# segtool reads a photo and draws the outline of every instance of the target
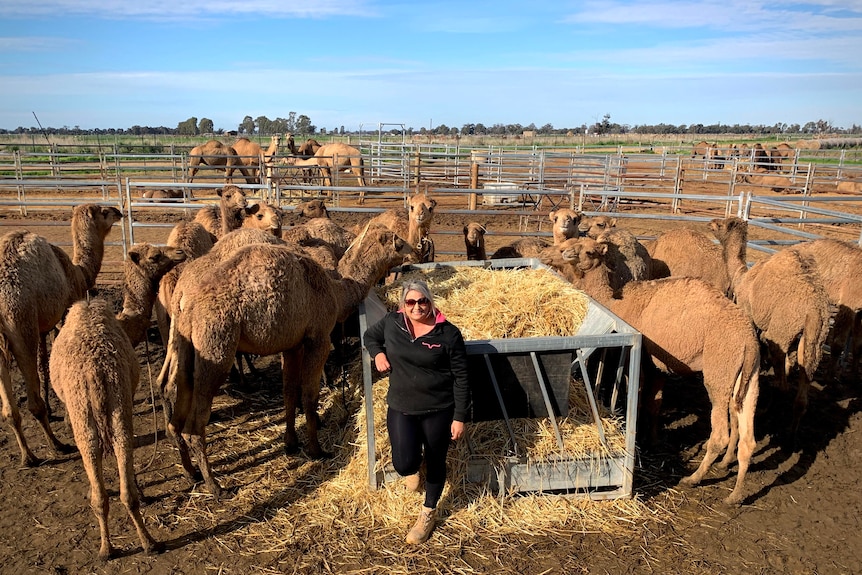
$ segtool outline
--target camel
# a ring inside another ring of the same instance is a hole
[[[224,165],[225,171],[225,183],[232,183],[233,175],[236,170],[240,171],[247,183],[251,184],[255,183],[254,179],[245,168],[233,147],[228,146],[217,140],[210,140],[203,144],[195,147],[189,152],[188,160],[189,164],[189,183],[193,182],[195,176],[199,170],[199,166],[203,165],[215,167]]]
[[[546,240],[540,237],[526,237],[514,241],[497,249],[491,254],[490,259],[525,258],[541,258],[543,251],[553,245]]]
[[[705,159],[709,156],[710,150],[714,148],[714,145],[709,142],[705,141],[701,141],[693,146],[691,157],[694,158],[701,157]]]
[[[218,204],[208,204],[200,209],[194,219],[205,227],[204,228],[218,239],[229,232],[242,226],[247,206],[246,192],[237,186],[227,185],[217,192],[220,199]]]
[[[129,249],[125,264],[124,301],[122,312],[115,317],[107,302],[98,298],[91,301],[80,300],[72,306],[53,346],[50,358],[51,384],[64,405],[90,484],[90,504],[99,524],[101,536],[100,558],[105,561],[113,555],[108,526],[109,503],[102,468],[102,456],[112,451],[116,457],[120,483],[120,496],[135,526],[144,551],[150,553],[163,551],[165,545],[156,543],[145,527],[140,510],[140,491],[135,481],[133,415],[133,398],[139,382],[139,363],[133,347],[145,338],[155,298],[154,287],[165,273],[186,257],[181,250],[139,244]]]
[[[612,272],[611,285],[614,290],[618,290],[629,281],[637,281],[649,278],[650,256],[647,250],[630,231],[616,227],[617,219],[604,215],[599,215],[583,219],[577,229],[590,237],[608,245],[608,250],[605,260]]]
[[[711,430],[704,457],[696,471],[681,482],[693,486],[700,483],[720,453],[726,451],[719,467],[727,468],[738,451],[738,470],[735,487],[724,503],[734,505],[742,502],[744,481],[756,443],[754,436],[754,418],[759,389],[759,345],[752,321],[740,308],[707,283],[693,278],[669,278],[660,280],[628,282],[618,298],[614,298],[610,284],[609,271],[603,260],[607,246],[587,237],[568,240],[557,247],[563,258],[571,264],[574,275],[580,277],[574,284],[643,334],[645,350],[652,361],[644,363],[666,373],[688,375],[701,372],[711,403]],[[661,394],[661,380],[648,392],[648,411],[658,414]]]
[[[415,251],[408,260],[422,263],[434,261],[434,246],[433,241],[430,237],[430,229],[437,201],[424,192],[417,192],[408,199],[408,208],[392,208],[381,213],[370,220],[371,225],[380,224],[406,239],[408,243]]]
[[[46,404],[40,395],[39,356],[47,358],[46,336],[61,320],[71,304],[84,296],[94,285],[102,263],[105,239],[114,223],[122,219],[122,213],[116,208],[83,203],[72,210],[72,259],[60,248],[49,243],[45,238],[27,231],[11,232],[0,238],[0,369],[2,412],[11,425],[20,449],[22,466],[36,466],[42,461],[30,451],[22,432],[20,413],[12,393],[11,364],[13,357],[19,366],[27,392],[28,409],[39,422],[47,438],[56,453],[69,453],[73,449],[58,440],[50,429]]]
[[[852,243],[833,239],[821,239],[799,243],[788,248],[804,257],[813,258],[815,272],[826,291],[830,304],[837,308],[827,340],[830,351],[830,374],[837,376],[837,364],[844,351],[849,339],[851,346],[847,355],[852,357],[852,361],[845,364],[854,369],[859,362],[862,351],[861,333],[858,317],[862,309],[862,287],[857,279],[862,271],[862,249]]]
[[[309,158],[302,159],[298,158],[289,158],[288,164],[297,167],[317,167],[322,174],[324,187],[332,187],[332,169],[340,170],[347,169],[357,177],[358,186],[365,187],[364,168],[364,163],[359,149],[343,143],[330,143],[322,146]],[[365,191],[361,190],[357,204],[363,205]]]
[[[330,218],[325,202],[320,199],[313,199],[297,204],[293,210],[293,214],[298,218],[310,219],[317,218]]]
[[[794,403],[790,434],[795,437],[801,419],[807,408],[809,387],[821,358],[823,345],[826,339],[829,319],[829,299],[816,274],[814,260],[791,250],[782,250],[759,262],[749,269],[746,262],[748,223],[740,218],[711,219],[710,228],[721,244],[726,265],[731,282],[731,290],[740,306],[751,318],[760,333],[760,339],[767,345],[778,388],[785,391],[788,387],[787,374],[792,365],[790,353],[795,350],[799,372],[797,393]]]
[[[731,287],[721,247],[702,232],[689,228],[678,228],[661,233],[647,248],[650,258],[649,279],[657,279],[674,276],[698,278],[705,281],[726,295]]]
[[[281,208],[276,205],[265,202],[257,202],[245,208],[243,220],[241,227],[250,227],[270,232],[277,237],[281,237],[283,232],[283,225],[285,213]]]
[[[579,228],[582,218],[582,214],[578,211],[567,208],[559,208],[561,209],[549,212],[549,218],[553,223],[553,230],[554,244],[558,244],[572,237],[578,237],[579,233]]]
[[[464,226],[463,231],[466,250],[467,260],[482,261],[488,259],[485,247],[485,238],[486,228],[477,222],[470,222]]]
[[[142,193],[142,198],[157,199],[180,199],[185,197],[184,193],[182,189],[148,189]]]
[[[192,478],[195,474],[189,453],[193,454],[209,491],[219,497],[221,489],[213,474],[206,452],[206,428],[214,396],[224,379],[237,351],[266,355],[282,352],[283,389],[286,413],[285,449],[289,454],[297,450],[298,442],[295,426],[296,401],[300,388],[305,414],[316,413],[322,371],[330,349],[330,334],[337,321],[346,319],[366,296],[369,290],[409,253],[409,245],[389,230],[371,225],[352,245],[338,265],[339,279],[334,279],[316,263],[287,246],[256,244],[236,250],[229,258],[196,277],[176,302],[166,358],[159,379],[169,421],[169,430],[177,441],[184,469]],[[318,418],[307,416],[308,452],[313,458],[324,455],[317,436]]]
[[[337,261],[344,255],[348,247],[356,239],[357,234],[342,227],[327,217],[318,217],[294,226],[285,231],[282,236],[286,242],[295,244],[305,248],[324,246],[331,248],[332,254]]]
[[[297,149],[294,155],[303,156],[313,156],[322,146],[316,139],[309,138]]]
[[[768,188],[777,193],[795,193],[799,188],[798,184],[795,184],[792,178],[780,175],[764,173],[743,174],[743,181],[753,185]]]
[[[244,137],[237,139],[232,145],[240,161],[254,180],[254,183],[264,184],[262,176],[261,166],[272,162],[278,152],[281,141],[281,136],[277,134],[271,136],[271,141],[269,147],[265,150],[258,144]]]

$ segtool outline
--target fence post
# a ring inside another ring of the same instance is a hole
[[[469,200],[469,210],[477,210],[477,194],[479,175],[479,165],[477,161],[471,162],[470,173],[471,182],[470,186],[473,191],[470,193]]]
[[[420,183],[421,169],[421,153],[419,149],[417,149],[414,154],[413,171],[413,186],[418,189]]]

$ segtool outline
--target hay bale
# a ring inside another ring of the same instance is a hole
[[[469,266],[441,266],[434,268],[422,268],[406,272],[399,282],[375,288],[377,295],[391,311],[397,307],[403,280],[421,279],[427,282],[438,306],[452,323],[458,326],[466,340],[568,336],[576,334],[582,323],[589,305],[589,296],[547,269],[491,269]]]

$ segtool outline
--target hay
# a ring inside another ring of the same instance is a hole
[[[434,268],[423,268],[405,272],[396,283],[375,288],[376,294],[390,310],[397,308],[403,281],[409,279],[421,279],[427,282],[437,305],[452,323],[458,326],[466,340],[543,337],[548,336],[570,336],[577,333],[586,314],[589,303],[588,296],[546,268],[488,269],[470,266],[442,266]]]

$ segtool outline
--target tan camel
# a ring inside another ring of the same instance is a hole
[[[748,222],[736,217],[710,220],[710,228],[721,244],[733,294],[740,307],[749,315],[760,333],[760,338],[768,347],[772,365],[779,390],[788,389],[787,374],[794,363],[799,366],[798,385],[790,431],[795,436],[801,419],[807,408],[809,387],[822,356],[822,347],[827,337],[829,317],[829,302],[828,297],[814,270],[815,264],[811,259],[791,250],[782,250],[748,268],[746,259]],[[795,362],[790,359],[796,350]]]
[[[547,248],[553,246],[549,241],[539,237],[528,237],[521,238],[499,248],[492,253],[489,259],[526,258],[541,258],[543,253]]]
[[[647,245],[650,260],[649,279],[657,279],[668,277],[690,277],[702,279],[723,293],[729,293],[730,281],[720,245],[716,243],[704,233],[690,228],[679,228],[664,232]]]
[[[161,552],[165,546],[154,541],[144,524],[140,509],[140,493],[135,479],[133,413],[133,398],[139,382],[139,363],[133,347],[144,339],[149,324],[155,295],[153,287],[165,273],[185,257],[181,250],[141,244],[131,247],[125,264],[124,305],[122,312],[115,317],[104,300],[79,301],[72,306],[52,349],[50,360],[51,384],[66,408],[68,417],[90,484],[90,504],[99,524],[101,536],[100,558],[106,560],[113,555],[108,526],[109,502],[103,474],[102,457],[112,451],[116,457],[120,486],[120,496],[135,526],[144,551],[148,553]]]
[[[315,167],[320,170],[323,180],[323,187],[332,187],[332,169],[339,170],[348,169],[356,176],[358,186],[365,187],[364,164],[360,150],[352,146],[341,143],[331,143],[322,146],[309,158],[302,159],[298,158],[289,158],[288,164],[301,168]],[[360,193],[358,202],[361,206],[364,202],[364,189]]]
[[[838,361],[843,355],[845,360],[852,357],[852,361],[845,361],[845,366],[850,368],[851,375],[856,374],[856,368],[862,354],[862,331],[859,324],[859,314],[862,310],[862,285],[858,280],[862,270],[862,249],[853,243],[832,239],[820,239],[801,243],[789,248],[804,257],[813,258],[815,271],[826,292],[830,302],[837,309],[827,340],[830,349],[829,360],[830,373],[834,376],[838,376]],[[849,343],[850,347],[845,356],[845,348]]]
[[[320,199],[313,199],[297,204],[292,211],[296,218],[304,219],[323,218],[330,218],[325,202]]]
[[[605,258],[605,262],[612,271],[611,280],[611,286],[614,290],[618,290],[629,281],[639,281],[649,278],[650,256],[647,250],[630,231],[616,226],[618,219],[604,215],[599,215],[591,217],[584,218],[579,225],[579,230],[588,236],[608,245],[608,251]]]
[[[234,171],[239,170],[245,179],[246,183],[253,184],[255,179],[251,176],[242,163],[235,149],[217,140],[210,140],[205,143],[195,147],[189,152],[189,182],[192,183],[201,165],[216,167],[225,166],[225,183],[232,183]]]
[[[553,223],[553,230],[554,244],[558,244],[572,237],[578,237],[579,233],[579,229],[582,219],[582,214],[575,210],[567,208],[562,208],[549,212],[549,218]]]
[[[488,259],[485,246],[485,238],[486,228],[478,222],[470,222],[463,227],[463,230],[467,260],[482,261]]]
[[[232,145],[240,161],[244,166],[250,176],[254,179],[254,183],[264,184],[263,180],[261,166],[271,163],[277,155],[281,141],[281,135],[272,135],[269,147],[265,150],[258,144],[244,137],[237,139]]]
[[[26,231],[11,232],[0,238],[0,377],[3,415],[11,425],[20,449],[22,466],[34,466],[41,462],[30,450],[22,432],[20,415],[12,388],[11,368],[13,357],[21,371],[27,393],[28,409],[40,423],[47,438],[57,453],[68,453],[73,449],[57,440],[50,427],[45,402],[40,395],[39,356],[47,358],[46,336],[60,321],[73,302],[83,297],[94,284],[102,263],[105,239],[114,223],[121,220],[122,214],[117,208],[85,203],[72,209],[72,259],[60,248],[49,243],[45,238]]]
[[[294,226],[285,231],[282,236],[286,242],[296,244],[304,248],[323,246],[330,247],[336,260],[341,259],[349,246],[356,239],[357,234],[342,227],[327,217],[314,218]]]
[[[608,267],[602,262],[607,246],[587,237],[569,240],[556,247],[572,266],[574,274],[580,278],[574,284],[644,335],[644,348],[652,361],[644,363],[666,373],[690,375],[701,371],[711,404],[711,430],[704,457],[696,471],[681,482],[688,485],[698,485],[721,452],[726,451],[719,467],[725,468],[733,461],[738,447],[738,472],[734,489],[724,501],[728,504],[742,503],[744,481],[756,443],[754,436],[754,419],[759,389],[759,346],[754,327],[746,314],[722,294],[703,281],[692,278],[672,278],[650,281],[636,281],[626,284],[619,299],[612,297]],[[653,425],[660,406],[662,381],[648,381],[651,387],[646,399],[648,411],[653,415]]]
[[[430,229],[437,201],[424,192],[418,192],[409,198],[407,208],[391,208],[370,219],[371,226],[379,224],[393,231],[408,242],[415,252],[408,260],[421,263],[434,261],[434,246],[433,241],[430,237]]]
[[[195,217],[195,221],[201,224],[209,233],[218,238],[242,226],[246,208],[248,204],[245,190],[233,185],[227,185],[217,192],[220,199],[218,204],[209,204],[199,209]]]
[[[183,292],[175,308],[167,354],[159,379],[170,423],[169,429],[177,441],[185,471],[191,476],[196,475],[188,451],[193,454],[209,490],[218,497],[222,490],[214,478],[206,452],[206,428],[214,396],[229,370],[237,351],[267,355],[281,352],[286,415],[285,450],[293,453],[298,446],[295,424],[296,399],[300,388],[306,415],[316,412],[322,371],[330,349],[330,334],[338,320],[344,320],[366,296],[371,287],[403,260],[410,247],[392,232],[381,227],[369,227],[350,248],[338,266],[339,280],[334,279],[316,263],[287,246],[256,244],[237,250],[226,260],[196,278],[196,284]],[[324,455],[317,437],[317,417],[307,417],[308,451],[313,458]]]
[[[295,155],[302,156],[313,156],[322,146],[316,139],[309,138],[297,149]]]

